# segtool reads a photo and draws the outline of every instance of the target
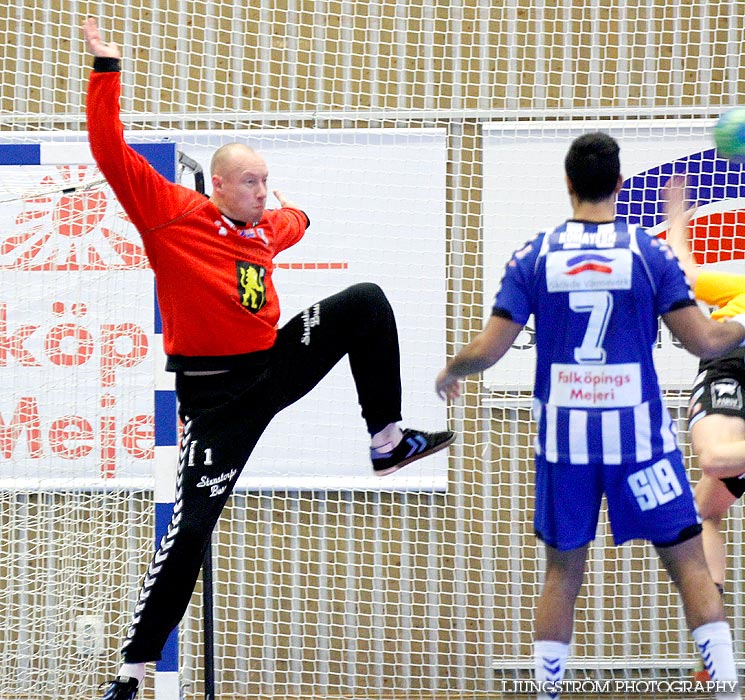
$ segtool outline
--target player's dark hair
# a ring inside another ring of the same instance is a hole
[[[600,131],[582,135],[573,141],[565,159],[565,171],[579,200],[583,201],[598,202],[612,195],[616,187],[620,173],[619,144],[610,136]]]

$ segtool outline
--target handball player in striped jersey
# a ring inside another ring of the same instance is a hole
[[[436,379],[436,390],[445,399],[459,396],[459,379],[492,366],[507,352],[532,314],[535,320],[537,360],[534,393],[534,419],[538,427],[534,532],[546,547],[545,581],[536,610],[534,651],[536,680],[546,683],[538,698],[556,697],[554,683],[563,679],[572,635],[576,599],[582,583],[589,545],[595,537],[601,500],[605,494],[615,544],[638,538],[651,541],[680,593],[688,625],[714,680],[737,681],[731,634],[717,590],[707,568],[702,546],[701,526],[670,416],[663,403],[652,355],[660,317],[685,348],[701,358],[712,358],[731,351],[743,342],[743,316],[736,316],[726,323],[715,322],[700,311],[672,249],[639,227],[616,218],[616,198],[622,184],[618,143],[607,134],[595,132],[574,139],[565,159],[566,184],[573,211],[572,218],[526,242],[509,260],[486,327],[445,366]],[[739,698],[739,694],[718,694],[718,698]]]

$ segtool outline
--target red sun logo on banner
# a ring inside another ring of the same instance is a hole
[[[43,193],[24,196],[5,204],[9,211],[5,224],[0,230],[0,269],[32,271],[125,270],[148,268],[148,262],[138,234],[118,204],[111,190],[103,183],[88,187],[88,183],[96,171],[93,166],[77,165],[56,166],[25,189]]]

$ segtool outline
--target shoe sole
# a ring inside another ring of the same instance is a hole
[[[386,469],[378,471],[374,471],[374,475],[381,477],[389,475],[398,471],[402,468],[413,462],[436,453],[444,449],[450,445],[455,441],[456,436],[455,432],[449,439],[441,443],[435,447],[427,451],[419,453],[410,457],[395,465]]]

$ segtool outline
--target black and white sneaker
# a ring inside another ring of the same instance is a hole
[[[377,449],[371,447],[371,459],[375,475],[382,476],[391,474],[414,461],[435,453],[449,446],[455,440],[455,432],[447,431],[431,433],[404,428],[402,441],[390,452],[381,452]]]
[[[102,696],[102,700],[132,700],[135,698],[139,684],[136,678],[121,676],[117,676],[109,685],[104,695]]]

